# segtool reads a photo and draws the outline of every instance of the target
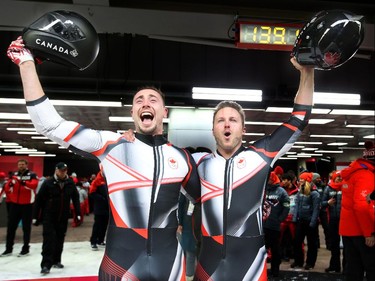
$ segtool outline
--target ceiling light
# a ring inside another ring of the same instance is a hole
[[[250,136],[263,136],[266,134],[264,133],[246,133],[243,135]]]
[[[133,118],[131,117],[112,116],[109,116],[109,121],[114,122],[134,122]],[[163,121],[163,123],[169,123],[169,118],[164,118]]]
[[[121,102],[103,101],[96,101],[76,100],[51,100],[51,103],[54,105],[65,106],[82,106],[101,107],[122,107],[122,106]]]
[[[319,148],[303,148],[302,151],[314,151],[318,149]]]
[[[0,115],[0,119],[15,119],[20,120],[25,119],[29,120],[31,119],[28,113],[13,113],[1,112]]]
[[[249,121],[245,121],[245,125],[260,125],[275,126],[279,126],[283,123],[281,122],[261,122]]]
[[[19,144],[14,142],[0,142],[0,146],[4,145],[11,146],[19,146]]]
[[[316,104],[327,104],[354,105],[360,105],[360,100],[361,96],[358,94],[339,93],[319,92],[314,92],[313,97],[313,103]]]
[[[334,143],[329,143],[326,145],[331,146],[341,146],[346,145],[349,143],[341,142],[332,142]]]
[[[354,136],[350,135],[316,135],[313,134],[309,136],[311,137],[326,138],[354,138]]]
[[[6,128],[6,130],[11,131],[35,131],[35,128]]]
[[[368,139],[366,138],[370,139],[374,139],[375,137],[374,133],[373,135],[364,136],[363,138],[365,138]]]
[[[297,157],[293,156],[294,157],[281,157],[278,159],[283,160],[297,160]]]
[[[35,128],[34,131],[29,131],[31,132],[27,131],[18,131],[17,134],[26,135],[41,135],[35,131]]]
[[[358,110],[340,109],[334,109],[328,114],[337,115],[352,115],[369,116],[373,116],[375,115],[375,111],[373,110]]]
[[[39,140],[50,139],[48,137],[42,136],[31,136],[31,139],[41,139]]]
[[[316,145],[320,145],[323,143],[321,142],[316,142],[302,141],[296,141],[295,144],[309,144]]]
[[[346,127],[351,128],[375,128],[375,125],[367,125],[363,124],[365,125],[348,124],[347,126],[346,124]]]
[[[323,156],[323,154],[319,153],[300,153],[294,156],[297,156],[295,157],[304,156],[311,156],[309,157],[316,156]]]
[[[23,147],[21,146],[16,146],[4,145],[0,145],[0,149],[9,149],[7,148],[19,149]]]
[[[292,148],[297,148],[301,149],[305,147],[306,146],[293,145]]]
[[[314,152],[321,153],[343,153],[343,151],[341,150],[317,150]]]
[[[56,157],[56,154],[29,154],[29,157]]]
[[[54,144],[59,144],[53,141],[45,141],[44,143],[49,145]]]
[[[239,89],[219,88],[192,87],[192,99],[215,100],[226,100],[245,101],[262,102],[262,90]]]
[[[308,123],[311,124],[318,124],[322,125],[323,124],[327,124],[331,122],[335,121],[335,119],[309,119]]]
[[[50,100],[53,105],[64,106],[78,106],[109,107],[122,107],[122,106],[121,102],[105,101],[100,101],[80,100]],[[0,104],[26,104],[25,99],[7,98],[0,98]]]
[[[268,112],[279,113],[292,113],[293,109],[292,107],[269,107],[264,111]],[[312,114],[327,114],[332,110],[330,109],[324,109],[312,108]]]
[[[284,153],[286,154],[291,155],[293,154],[297,154],[297,152],[287,151],[289,152]]]

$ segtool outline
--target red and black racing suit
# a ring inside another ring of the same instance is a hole
[[[27,103],[28,111],[37,130],[48,137],[78,154],[85,156],[89,155],[94,156],[100,161],[107,181],[110,204],[110,219],[107,233],[106,250],[99,271],[99,280],[149,280],[168,281],[185,280],[185,268],[183,260],[183,251],[176,237],[176,231],[178,226],[176,213],[180,191],[192,200],[197,200],[200,196],[200,184],[194,160],[187,152],[168,143],[164,137],[135,134],[136,139],[133,143],[129,143],[118,133],[88,129],[75,122],[65,120],[61,118],[45,96],[35,101]]]
[[[228,159],[223,158],[218,152],[211,154],[193,154],[198,166],[198,171],[201,178],[202,228],[202,245],[194,280],[205,281],[246,281],[267,280],[266,253],[264,242],[262,222],[262,204],[266,182],[271,168],[278,158],[287,152],[300,135],[307,123],[312,107],[295,104],[291,117],[270,135],[259,140],[248,148],[240,147],[236,153]]]

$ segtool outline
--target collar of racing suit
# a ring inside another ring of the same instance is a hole
[[[232,158],[239,154],[241,152],[245,150],[246,149],[245,147],[241,145],[239,148],[230,158]],[[223,157],[217,149],[216,152],[216,153],[221,156]]]
[[[138,133],[135,133],[135,138],[151,146],[157,146],[165,144],[168,142],[166,138],[162,135],[156,135],[154,136],[150,135],[146,135]]]

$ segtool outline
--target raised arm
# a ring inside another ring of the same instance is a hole
[[[17,40],[13,41],[10,45],[7,52],[8,57],[17,65],[19,66],[23,87],[24,95],[26,101],[32,101],[40,98],[44,96],[44,92],[40,83],[37,73],[35,65],[34,59],[30,51],[26,49],[23,43],[22,37],[18,37]]]
[[[314,67],[312,66],[306,66],[300,65],[297,61],[295,57],[292,57],[290,60],[296,69],[300,71],[300,78],[299,87],[294,101],[296,104],[307,105],[313,105],[314,80]]]

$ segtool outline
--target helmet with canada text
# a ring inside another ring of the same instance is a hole
[[[358,50],[364,38],[364,17],[347,11],[337,10],[325,10],[316,14],[301,30],[295,42],[292,55],[294,55],[299,63],[303,65],[314,65],[315,69],[324,70],[330,70],[338,67],[342,65],[352,58]]]
[[[26,47],[31,50],[35,57],[57,63],[83,70],[90,66],[95,60],[99,51],[99,38],[95,29],[87,19],[73,11],[50,11],[42,16],[23,30],[23,40]]]

